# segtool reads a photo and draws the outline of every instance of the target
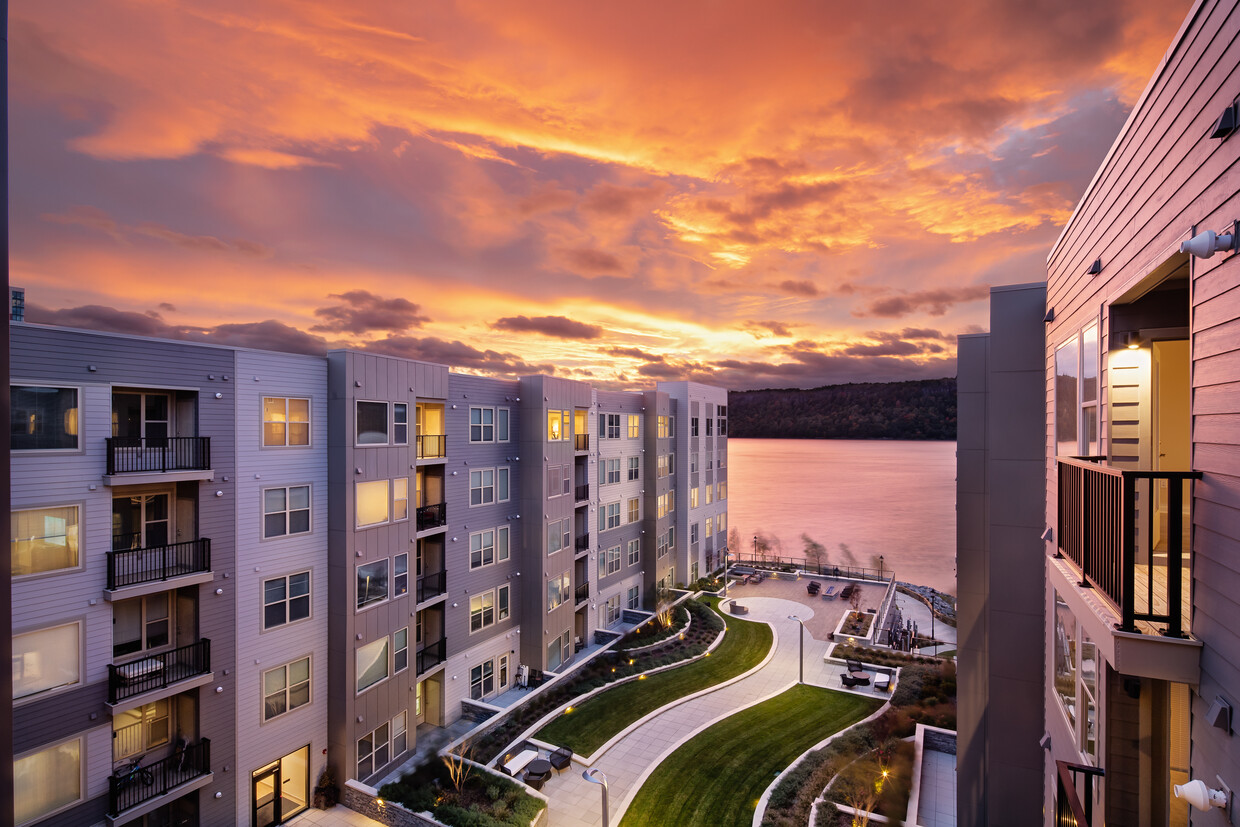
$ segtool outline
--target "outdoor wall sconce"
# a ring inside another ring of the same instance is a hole
[[[1141,340],[1139,333],[1132,331],[1121,331],[1115,333],[1113,337],[1116,349],[1129,349],[1134,350],[1140,348]]]
[[[1182,242],[1179,249],[1180,253],[1188,253],[1199,258],[1211,258],[1215,252],[1235,249],[1236,238],[1240,231],[1240,222],[1233,222],[1232,232],[1225,234],[1217,234],[1213,231],[1208,230],[1198,234],[1188,241]]]
[[[1173,785],[1173,791],[1176,798],[1183,798],[1191,805],[1199,810],[1207,811],[1212,808],[1227,808],[1229,801],[1228,793],[1222,790],[1215,790],[1208,788],[1206,784],[1198,778],[1183,785]]]
[[[1240,104],[1234,102],[1225,109],[1219,118],[1214,124],[1209,135],[1211,139],[1225,139],[1235,132],[1240,124]]]

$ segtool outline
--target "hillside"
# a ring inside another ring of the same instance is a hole
[[[885,383],[864,383],[827,386],[813,389],[771,389],[729,392],[729,435],[733,437],[778,438],[956,440],[956,378]]]

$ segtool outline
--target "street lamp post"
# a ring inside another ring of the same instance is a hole
[[[601,785],[602,807],[602,827],[609,827],[608,783],[605,775],[599,769],[589,768],[582,771],[582,777],[589,782]]]
[[[798,616],[788,616],[788,619],[797,621],[800,626],[799,653],[799,683],[804,684],[804,640],[805,626],[803,621]]]
[[[757,551],[758,539],[757,535],[754,535],[753,540],[753,549],[752,560],[756,563],[758,556]]]
[[[724,547],[723,554],[725,563],[723,576],[724,582],[724,598],[726,599],[728,595],[729,563],[729,550],[727,546]]]
[[[880,565],[879,570],[879,580],[881,581],[883,578],[883,571],[884,557],[880,553],[879,558]]]

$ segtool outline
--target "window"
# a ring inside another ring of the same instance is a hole
[[[393,521],[400,521],[407,520],[409,516],[408,491],[409,485],[409,481],[407,477],[401,477],[393,480]]]
[[[620,462],[619,458],[612,459],[603,459],[599,461],[599,477],[600,485],[619,483],[621,481]]]
[[[510,660],[508,654],[503,654],[497,660],[499,677],[498,682],[501,689],[507,687],[509,683],[509,668]]]
[[[618,594],[608,598],[604,606],[600,610],[600,624],[604,626],[610,626],[620,619],[620,595]]]
[[[509,468],[505,467],[496,468],[496,489],[498,502],[506,502],[510,500],[509,477]]]
[[[627,548],[627,566],[634,566],[638,564],[640,560],[640,539],[633,539],[628,541]]]
[[[496,408],[496,442],[509,442],[509,409],[505,408]]]
[[[712,429],[713,419],[709,418],[705,418],[705,436],[709,437],[712,436]]]
[[[690,540],[691,544],[696,544],[699,540],[699,525],[696,523],[690,523]],[[709,537],[709,530],[707,534]]]
[[[170,739],[170,711],[168,699],[164,699],[122,712],[114,712],[112,716],[113,736],[113,760],[118,761],[146,752],[153,748],[168,743]]]
[[[361,693],[370,687],[388,678],[389,656],[389,638],[385,636],[375,641],[356,648],[356,660],[357,692]]]
[[[718,452],[718,459],[717,466],[722,469],[726,467],[726,462],[727,454],[726,449],[720,449]]]
[[[631,439],[637,439],[640,435],[640,417],[635,414],[630,414],[628,417],[627,428],[628,426],[628,437]]]
[[[357,589],[356,606],[359,610],[367,606],[385,601],[388,596],[388,559],[377,561],[357,566],[356,570],[357,580]]]
[[[481,594],[472,596],[470,602],[470,632],[473,633],[495,624],[495,591],[491,590]]]
[[[720,418],[718,421],[718,435],[722,437],[727,435],[727,419]]]
[[[392,728],[390,723],[385,723],[358,740],[358,765],[357,776],[358,780],[364,780],[384,767],[392,759],[390,737]]]
[[[470,442],[495,442],[495,412],[494,408],[470,407]]]
[[[547,441],[562,441],[571,438],[571,427],[572,411],[566,410],[549,410],[547,412]]]
[[[601,439],[618,439],[621,435],[621,415],[617,414],[599,414],[599,434]]]
[[[360,528],[389,522],[391,502],[389,498],[390,484],[388,479],[356,483],[355,487],[356,507],[356,525]]]
[[[637,522],[640,518],[640,498],[631,498],[627,500],[628,522],[630,523]]]
[[[1096,705],[1099,662],[1096,647],[1059,594],[1055,593],[1054,687],[1062,708],[1074,733],[1075,747],[1097,758],[1098,754],[1096,719]]]
[[[565,602],[568,598],[570,593],[570,578],[568,572],[552,578],[547,581],[547,608],[549,612],[555,609]]]
[[[630,481],[634,481],[640,479],[640,457],[629,457],[627,463],[627,479]]]
[[[82,777],[82,741],[78,737],[14,759],[14,823],[21,825],[44,818],[77,802],[83,798]]]
[[[707,517],[705,525],[705,537],[711,537],[713,533],[713,525],[711,517]]]
[[[498,606],[497,621],[502,621],[508,618],[511,612],[510,603],[510,586],[506,584],[497,588],[497,602]],[[506,684],[506,680],[501,682]]]
[[[566,631],[559,636],[551,640],[547,647],[547,671],[553,671],[569,660],[573,654],[570,648],[570,633]]]
[[[559,465],[547,466],[546,473],[546,497],[551,498],[559,496],[563,493],[562,488],[563,471],[562,466]]]
[[[716,529],[717,533],[725,533],[727,529],[727,514],[725,512],[717,515],[717,524]]]
[[[388,441],[388,403],[382,402],[363,401],[359,400],[356,404],[356,444],[360,446],[367,445],[386,445]]]
[[[15,511],[11,515],[11,549],[12,573],[14,577],[75,568],[79,566],[79,507],[74,505]]]
[[[470,569],[475,569],[490,565],[495,562],[495,533],[493,529],[474,533],[470,535]]]
[[[691,509],[699,507],[699,487],[694,487],[690,489],[690,500],[689,505]]]
[[[78,389],[35,386],[11,386],[11,450],[78,450],[80,447]]]
[[[657,478],[660,479],[665,478],[668,474],[668,457],[665,455],[659,455],[656,462],[657,468]]]
[[[571,547],[572,537],[571,533],[572,523],[571,519],[566,519],[548,522],[547,531],[547,554],[551,555],[562,549]]]
[[[508,560],[510,555],[510,531],[508,526],[502,526],[496,529],[496,559],[501,562]]]
[[[310,508],[310,486],[291,486],[285,487],[263,489],[264,526],[264,538],[272,538],[292,534],[305,533],[311,531]]]
[[[491,503],[495,502],[495,490],[494,469],[470,470],[470,505],[473,506]]]
[[[286,576],[265,580],[263,584],[263,598],[264,604],[263,629],[270,629],[308,618],[310,614],[310,572],[306,571]]]
[[[620,502],[602,505],[599,511],[599,530],[601,531],[617,527],[621,524],[620,517]]]
[[[690,452],[690,473],[698,473],[698,456],[696,452]]]
[[[409,557],[408,553],[395,555],[394,560],[393,587],[393,597],[399,596],[408,593],[408,568]]]
[[[667,502],[667,494],[657,495],[656,501],[657,509],[657,517],[660,518],[664,517],[668,513]]]
[[[168,591],[113,603],[114,657],[166,647],[171,643],[170,601]]]
[[[396,631],[393,637],[394,673],[398,673],[408,668],[408,626]]]
[[[1057,454],[1069,456],[1095,456],[1099,454],[1098,419],[1098,375],[1099,349],[1097,324],[1092,324],[1057,348],[1055,358],[1055,397]]]
[[[699,418],[695,416],[690,419],[691,426],[690,433],[691,437],[699,437]]]
[[[405,752],[408,748],[407,739],[407,712],[403,711],[392,719],[392,750],[393,756],[398,756]]]
[[[714,466],[713,464],[714,460],[714,454],[708,451],[705,455],[706,459],[706,470],[712,470]]]
[[[408,407],[407,403],[393,403],[393,435],[392,444],[397,445],[404,445],[408,444]]]
[[[657,438],[661,439],[670,437],[670,429],[669,425],[670,421],[670,417],[661,415],[657,417]]]
[[[263,447],[281,446],[308,446],[310,442],[310,400],[303,398],[263,397]]]
[[[599,571],[600,577],[617,573],[621,568],[621,547],[618,545],[599,553]]]
[[[310,702],[310,657],[305,657],[263,673],[263,693],[264,701],[263,720],[267,721]]]
[[[718,494],[717,499],[720,501],[725,500],[727,496],[727,481],[717,483],[718,490]]]
[[[656,554],[657,558],[662,558],[667,555],[670,547],[668,533],[664,533],[657,536]]]
[[[80,627],[77,622],[65,625],[16,634],[12,640],[13,694],[15,700],[36,695],[80,682]]]
[[[638,609],[640,604],[640,587],[635,586],[629,588],[627,596],[627,609]]]
[[[480,700],[484,697],[492,694],[495,690],[494,662],[489,660],[471,667],[470,673],[470,698],[474,700]]]

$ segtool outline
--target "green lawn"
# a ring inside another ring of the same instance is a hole
[[[590,755],[623,729],[651,712],[676,700],[744,673],[762,661],[772,646],[773,636],[769,625],[729,617],[723,641],[710,655],[687,664],[623,684],[602,692],[581,704],[570,707],[571,712],[562,714],[538,732],[535,737],[553,744],[569,747],[578,755]],[[717,601],[710,601],[717,608]]]
[[[760,796],[776,775],[821,740],[875,712],[882,701],[800,684],[777,696],[719,722],[676,750],[647,779],[623,817],[620,827],[660,827],[671,824],[683,827],[750,826]]]

